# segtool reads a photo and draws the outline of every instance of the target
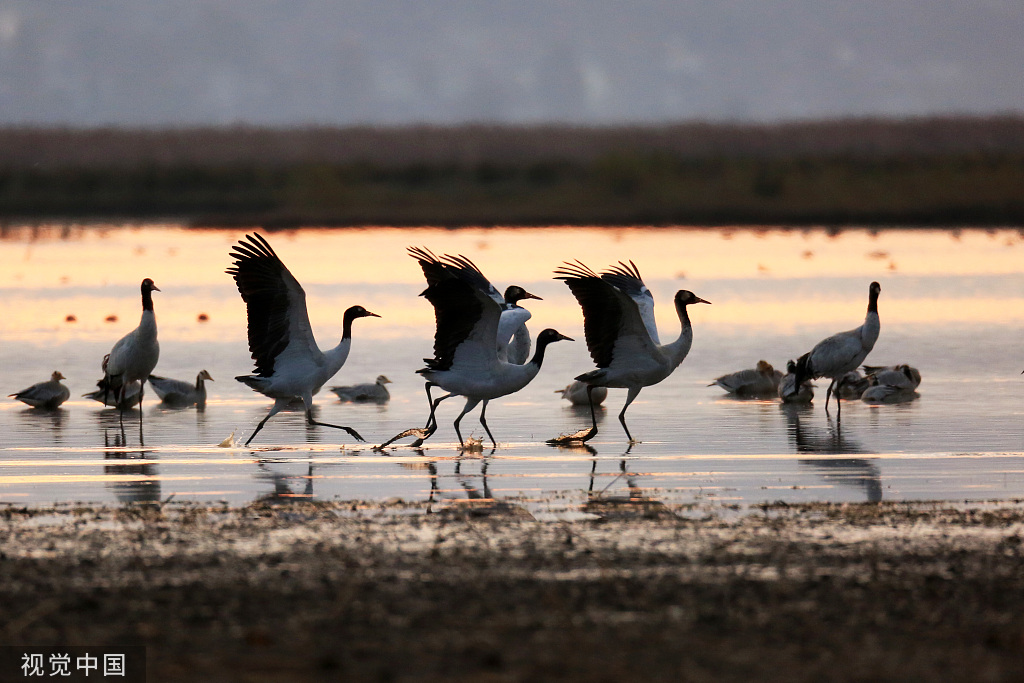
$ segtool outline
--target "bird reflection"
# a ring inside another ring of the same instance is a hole
[[[592,457],[598,455],[598,450],[585,442],[575,441],[564,441],[548,440],[546,444],[561,451],[575,452],[581,454],[585,454]]]
[[[868,452],[855,441],[843,435],[840,425],[829,420],[827,431],[801,425],[801,413],[809,413],[809,407],[783,404],[782,409],[787,419],[787,430],[798,453],[830,455],[839,454],[859,454]],[[863,490],[869,502],[877,502],[883,500],[880,469],[867,458],[814,458],[798,460],[799,465],[813,470],[826,482]]]
[[[579,404],[571,403],[563,406],[563,410],[570,411],[576,418],[590,417],[591,411],[588,403]],[[599,425],[603,422],[607,414],[607,410],[606,406],[599,404],[595,400],[595,416],[596,420]]]
[[[28,408],[17,413],[18,418],[24,425],[26,431],[54,434],[54,440],[58,443],[63,442],[62,431],[68,416],[68,411],[62,408],[50,409]]]
[[[426,505],[425,514],[433,514],[433,505],[439,496],[437,465],[435,461],[417,462],[401,462],[398,466],[408,470],[425,470],[429,473],[430,489]],[[425,452],[421,449],[417,449],[419,455],[424,456]]]
[[[840,424],[829,419],[827,430],[822,430],[817,427],[811,427],[801,424],[801,415],[811,415],[811,407],[807,405],[785,404],[780,404],[780,409],[784,414],[787,424],[787,432],[798,453],[838,454],[851,453],[867,453],[861,445],[844,434]]]
[[[455,470],[456,479],[467,493],[468,500],[492,500],[493,498],[488,483],[487,473],[489,461],[485,459],[482,463],[479,477],[481,481],[480,489],[475,485],[471,475],[466,475],[461,472],[461,459],[456,463]]]
[[[462,512],[475,516],[501,515],[519,517],[531,517],[525,509],[506,500],[498,499],[493,496],[488,480],[488,468],[491,461],[486,457],[481,460],[480,475],[463,474],[461,470],[462,461],[461,457],[456,463],[454,472],[456,479],[466,493],[466,498],[462,500],[460,504],[451,509],[457,512]]]
[[[104,459],[108,461],[127,461],[123,463],[106,463],[103,469],[104,474],[120,477],[127,475],[134,476],[131,480],[124,481],[115,479],[105,483],[111,489],[120,503],[159,503],[161,499],[161,485],[156,464],[147,461],[154,455],[143,450],[135,451],[109,450],[104,452]],[[104,429],[104,447],[122,449],[126,446],[123,432],[118,428],[111,437],[109,429]],[[140,460],[145,461],[131,463]],[[142,479],[136,477],[147,477]]]
[[[257,477],[264,480],[268,480],[272,483],[273,491],[269,493],[258,496],[255,502],[272,503],[285,503],[297,500],[310,500],[315,497],[313,490],[313,473],[314,467],[313,462],[309,461],[306,475],[288,475],[276,470],[271,469],[268,461],[260,461],[257,465],[260,471],[257,473]],[[301,493],[295,490],[294,482],[297,478],[305,481]]]
[[[144,447],[143,421],[141,407],[138,413],[132,410],[124,411],[116,408],[105,408],[95,413],[98,422],[106,434],[107,430],[115,427],[119,430],[120,442],[121,447],[126,446],[125,415],[130,420],[137,415],[139,420],[139,443],[140,447]]]
[[[587,493],[588,500],[581,509],[585,512],[598,515],[606,519],[664,518],[675,517],[662,501],[650,497],[646,489],[638,483],[639,474],[628,471],[627,461],[624,456],[619,462],[619,473],[606,485],[595,493],[595,483],[597,476],[597,459],[593,459]],[[609,489],[619,481],[625,479],[626,491],[609,494]],[[628,454],[628,450],[622,456]]]
[[[833,459],[803,459],[799,461],[800,466],[809,467],[814,470],[825,481],[830,483],[864,490],[868,502],[880,502],[882,498],[882,486],[879,468],[868,459],[860,458],[849,458]]]

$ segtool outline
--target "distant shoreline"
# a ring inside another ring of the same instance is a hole
[[[658,126],[573,127],[569,126],[433,126],[271,129],[267,128],[118,129],[0,128],[0,222],[170,220],[194,227],[416,226],[459,227],[573,225],[600,226],[642,225],[888,227],[1024,226],[1024,116],[970,118],[859,119],[762,125],[694,123]]]

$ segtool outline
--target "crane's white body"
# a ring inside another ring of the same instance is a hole
[[[500,315],[497,333],[497,353],[500,360],[519,365],[525,364],[529,358],[532,342],[531,336],[526,324],[532,317],[530,311],[516,304],[506,304]]]
[[[444,370],[423,369],[420,374],[449,393],[480,401],[498,398],[521,390],[535,378],[539,371],[539,365],[531,363],[519,364],[500,359],[495,345],[486,341],[495,338],[495,327],[499,312],[488,307],[488,311],[458,347],[451,368]]]
[[[159,358],[159,346],[155,316],[153,310],[145,310],[142,314],[139,326],[116,342],[110,352],[105,369],[107,375],[119,378],[121,383],[127,383],[133,381],[145,381],[157,365]]]

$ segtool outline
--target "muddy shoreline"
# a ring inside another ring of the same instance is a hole
[[[145,644],[150,681],[398,681],[683,680],[692,681],[1019,680],[1024,674],[1024,503],[1017,501],[966,504],[920,503],[772,505],[694,517],[656,503],[613,500],[587,506],[594,519],[539,523],[514,504],[474,501],[427,514],[402,504],[297,502],[224,508],[185,505],[0,509],[0,610],[4,644]]]

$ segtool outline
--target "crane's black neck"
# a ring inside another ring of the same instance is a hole
[[[539,369],[543,362],[546,348],[552,340],[545,338],[538,339],[538,340],[533,358],[528,363],[535,364]]]
[[[688,329],[692,327],[690,319],[688,315],[688,306],[684,303],[677,303],[676,308],[683,329]]]
[[[877,314],[878,312],[877,302],[878,304],[879,290],[872,288],[869,293],[869,301],[867,309],[868,313],[873,313]]]
[[[343,317],[343,330],[342,341],[350,340],[352,335],[352,328],[353,322],[356,318],[361,317],[362,312],[359,306],[353,306],[346,310]]]
[[[148,311],[152,312],[154,310],[153,305],[152,290],[144,285],[141,289],[142,303],[143,311]]]

